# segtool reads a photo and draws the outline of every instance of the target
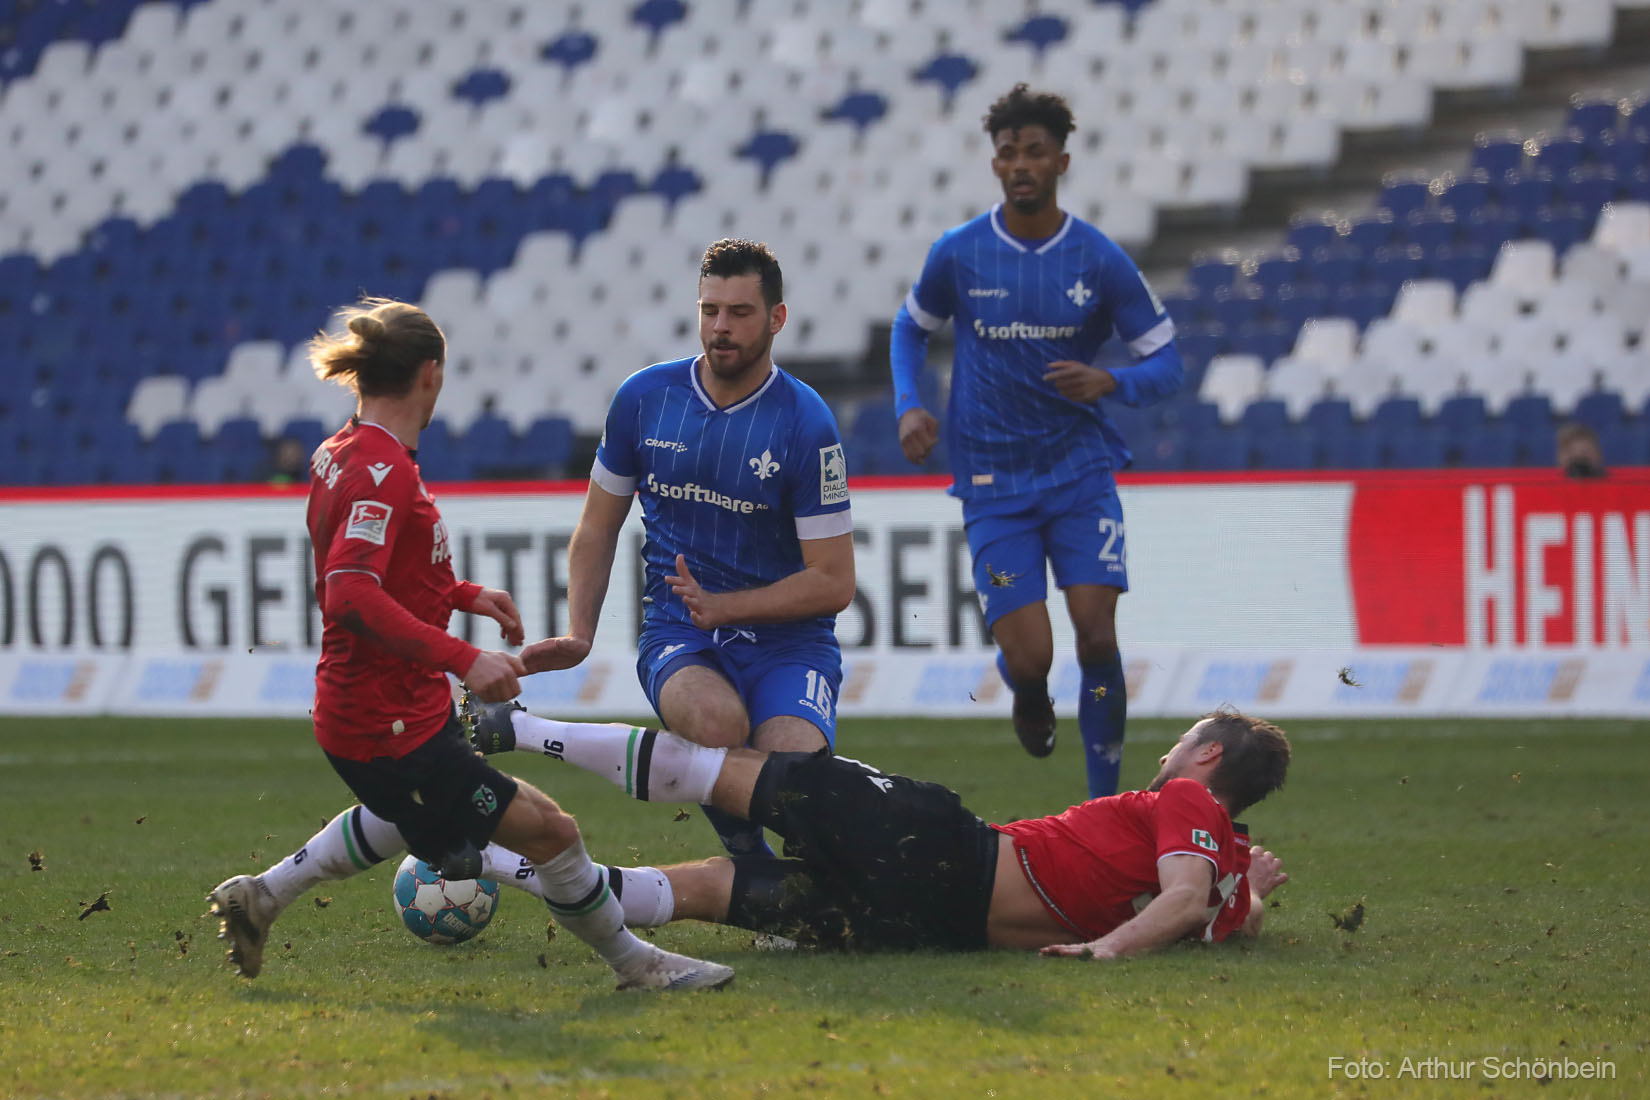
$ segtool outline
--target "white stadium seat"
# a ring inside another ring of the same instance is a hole
[[[1250,355],[1223,355],[1214,357],[1209,364],[1200,387],[1199,398],[1216,406],[1223,421],[1236,422],[1249,403],[1264,394],[1265,366],[1258,357]]]

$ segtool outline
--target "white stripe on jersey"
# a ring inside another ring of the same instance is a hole
[[[591,473],[591,481],[607,492],[618,497],[629,497],[635,493],[637,479],[633,477],[623,477],[614,473],[603,464],[598,456],[593,462]]]
[[[795,520],[796,533],[799,540],[806,541],[833,537],[853,532],[851,509],[844,509],[840,511],[809,516],[798,516]]]
[[[1143,358],[1168,344],[1174,338],[1175,330],[1172,319],[1166,317],[1151,329],[1129,342],[1128,346],[1136,358]]]
[[[945,318],[929,313],[918,303],[913,290],[908,295],[905,304],[907,311],[920,327],[926,331],[933,332],[941,328],[945,322]]]

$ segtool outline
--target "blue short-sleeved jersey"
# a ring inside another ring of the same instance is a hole
[[[1102,346],[1115,332],[1140,359],[1170,344],[1175,328],[1148,284],[1124,251],[1094,227],[1068,214],[1060,229],[1045,241],[1028,243],[1011,236],[1002,225],[1000,205],[939,237],[905,303],[905,310],[924,330],[933,331],[954,318],[956,344],[947,417],[954,495],[977,499],[1026,495],[1070,484],[1100,470],[1116,470],[1128,464],[1130,452],[1098,402],[1083,405],[1061,396],[1043,376],[1054,360],[1094,363]],[[1118,370],[1116,399],[1131,404],[1157,399],[1159,385],[1179,383],[1177,356],[1169,380],[1135,367]],[[896,394],[900,413],[918,403],[914,394]]]
[[[852,523],[844,453],[834,416],[814,389],[775,366],[759,390],[732,406],[718,409],[698,381],[697,356],[651,366],[627,378],[613,398],[591,476],[602,489],[624,497],[635,491],[641,498],[646,536],[646,624],[690,623],[689,614],[664,579],[675,572],[675,556],[680,552],[706,592],[724,592],[765,586],[804,569],[800,541],[852,533]],[[834,615],[799,622],[762,624],[764,637],[834,635]]]

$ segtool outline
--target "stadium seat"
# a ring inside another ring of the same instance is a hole
[[[1258,357],[1249,355],[1221,355],[1212,360],[1205,374],[1199,393],[1200,399],[1213,405],[1218,409],[1221,420],[1226,423],[1236,423],[1250,402],[1261,395],[1264,386],[1265,366]]]

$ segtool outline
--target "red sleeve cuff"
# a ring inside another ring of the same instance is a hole
[[[465,612],[472,611],[476,600],[484,589],[481,585],[467,581],[455,581],[454,587],[451,594],[451,602],[454,609]]]

